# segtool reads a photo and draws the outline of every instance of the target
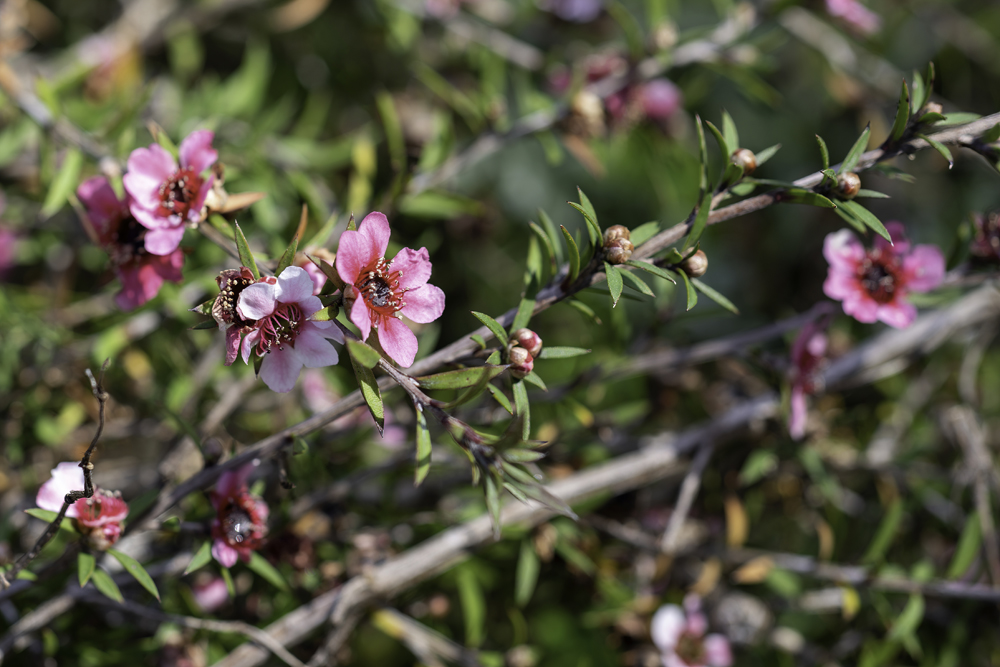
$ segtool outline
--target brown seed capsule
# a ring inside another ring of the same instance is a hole
[[[621,239],[629,240],[630,236],[630,232],[628,228],[622,225],[613,225],[604,230],[603,239],[605,247],[614,240]]]
[[[526,349],[533,358],[538,356],[542,348],[543,343],[541,338],[532,330],[526,328],[522,328],[515,331],[512,335],[512,339],[523,348]]]
[[[512,376],[519,379],[523,378],[531,372],[533,368],[533,357],[525,348],[515,345],[509,349],[509,357],[510,365],[509,370]]]
[[[632,242],[624,238],[618,238],[606,243],[604,247],[605,259],[611,264],[616,265],[626,263],[630,258],[634,248]]]
[[[742,168],[745,175],[753,173],[757,166],[757,162],[755,154],[747,148],[740,148],[732,153],[731,158],[732,163]]]
[[[685,260],[681,265],[682,270],[689,276],[696,278],[702,276],[707,272],[708,262],[706,252],[699,250],[690,257]]]
[[[855,172],[846,172],[839,175],[837,179],[837,186],[836,190],[838,195],[845,199],[852,199],[857,195],[861,188],[861,184],[860,177]]]

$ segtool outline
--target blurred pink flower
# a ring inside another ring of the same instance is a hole
[[[39,508],[50,511],[57,512],[61,510],[66,494],[75,491],[83,491],[85,482],[83,471],[80,467],[78,462],[62,462],[50,471],[51,478],[41,485],[36,496],[36,503]],[[65,516],[73,518],[77,517],[77,509],[75,505],[70,505]]]
[[[202,583],[197,583],[192,587],[192,591],[195,603],[203,613],[209,613],[218,609],[224,605],[229,599],[229,595],[227,586],[224,580],[220,577],[214,577]]]
[[[182,281],[181,267],[184,259],[184,253],[179,247],[166,254],[152,254],[146,250],[146,239],[149,233],[133,216],[130,211],[128,195],[120,201],[106,178],[99,176],[86,180],[78,187],[77,195],[87,211],[88,217],[96,232],[100,243],[110,257],[112,269],[122,282],[122,289],[116,296],[116,303],[123,310],[131,310],[142,305],[156,296],[165,280],[177,283]]]
[[[222,473],[216,483],[216,487],[209,495],[217,514],[212,523],[211,529],[213,540],[212,555],[224,567],[232,567],[238,559],[248,562],[253,552],[263,545],[268,531],[267,522],[269,511],[267,504],[262,499],[249,495],[247,481],[256,463],[250,463],[236,469]]]
[[[1,274],[15,265],[15,259],[16,255],[15,250],[17,236],[14,231],[6,227],[0,227],[0,274]]]
[[[728,667],[734,662],[728,638],[719,634],[705,634],[707,630],[707,620],[701,609],[701,598],[693,593],[687,595],[684,600],[684,608],[671,604],[660,607],[654,615],[651,624],[651,637],[661,652],[662,664],[666,667]]]
[[[825,334],[826,318],[821,321],[815,320],[805,325],[793,344],[791,356],[792,365],[791,372],[791,388],[789,430],[792,437],[797,440],[801,439],[805,433],[807,410],[806,396],[814,393],[817,389],[818,371],[824,359],[827,349],[827,338]]]
[[[356,231],[346,231],[342,234],[336,258],[336,266],[339,276],[348,286],[345,291],[351,321],[360,329],[362,340],[367,340],[373,326],[377,328],[379,341],[385,353],[405,368],[413,364],[418,347],[416,336],[400,319],[402,315],[418,323],[430,323],[442,315],[445,305],[445,295],[440,288],[427,284],[432,268],[426,247],[417,251],[407,248],[402,249],[388,266],[384,258],[390,234],[389,224],[383,213],[373,212],[364,218]]]
[[[861,322],[870,323],[879,320],[895,328],[906,328],[916,318],[916,308],[905,300],[908,292],[924,292],[932,290],[942,282],[945,269],[944,257],[937,247],[930,245],[918,245],[912,248],[906,239],[903,224],[889,221],[885,226],[894,242],[893,246],[880,237],[876,237],[873,248],[866,250],[849,230],[844,229],[826,236],[823,253],[830,265],[828,275],[823,288],[827,297],[842,301],[844,312]]]
[[[869,36],[877,32],[881,27],[881,18],[856,0],[826,0],[825,4],[827,13],[832,17],[838,19],[854,32],[863,36]]]
[[[653,120],[663,120],[673,115],[683,105],[683,97],[678,87],[666,78],[656,78],[643,84],[639,87],[638,96],[645,114],[649,118]]]
[[[592,21],[600,15],[604,4],[603,0],[538,0],[539,7],[554,14],[565,21],[584,23]]]
[[[127,504],[121,497],[120,492],[111,492],[96,488],[93,497],[78,500],[74,506],[77,511],[77,527],[88,539],[91,547],[101,551],[105,551],[116,543],[122,532],[121,522],[127,517],[129,509]]]
[[[299,267],[291,266],[286,268],[274,282],[257,282],[244,288],[239,296],[237,310],[240,317],[254,324],[242,340],[242,354],[244,361],[248,363],[251,350],[264,359],[260,369],[260,377],[274,392],[288,392],[293,388],[303,366],[313,369],[338,363],[338,352],[325,339],[331,339],[339,343],[344,343],[343,335],[331,321],[315,321],[308,319],[323,308],[320,299],[313,295],[313,283],[306,271]]]
[[[202,176],[215,162],[218,154],[211,146],[215,133],[206,130],[192,132],[179,146],[180,167],[169,152],[158,144],[136,149],[131,154],[127,163],[128,170],[123,179],[125,189],[131,197],[130,209],[135,218],[150,231],[146,234],[145,247],[149,252],[158,255],[169,255],[177,248],[183,235],[185,222],[196,223],[201,220],[205,200],[212,188],[214,175]]]

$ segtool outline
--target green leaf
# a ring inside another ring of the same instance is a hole
[[[236,595],[235,586],[229,569],[225,567],[220,567],[220,574],[226,585],[228,594],[230,598],[235,598]]]
[[[598,238],[600,239],[602,235],[601,227],[600,227],[597,214],[590,200],[581,189],[577,187],[580,205],[583,207],[585,215],[593,222]]]
[[[506,369],[507,365],[490,365],[486,365],[444,372],[432,375],[414,378],[422,389],[432,390],[447,389],[457,389],[476,385],[484,380],[488,381],[496,377]]]
[[[159,602],[160,596],[156,584],[142,565],[132,557],[122,552],[115,549],[108,549],[108,553],[118,560],[124,568],[138,583],[155,597]]]
[[[253,551],[248,566],[251,570],[280,590],[284,591],[288,591],[288,586],[282,575],[278,571],[270,562],[257,552]]]
[[[909,91],[905,79],[902,81],[902,91],[898,102],[896,116],[890,134],[891,141],[897,141],[902,137],[907,127],[910,116],[910,100]]]
[[[965,112],[952,112],[944,115],[944,119],[937,123],[937,127],[941,127],[966,124],[974,121],[982,117],[978,114]]]
[[[347,229],[349,231],[357,231],[357,226],[354,215],[352,212],[348,220]]]
[[[503,327],[495,320],[491,317],[483,313],[471,311],[474,316],[488,328],[501,345],[505,347],[508,343],[508,337]]]
[[[825,142],[819,134],[815,135],[821,154],[822,170],[826,170],[830,167],[829,152],[827,146]]]
[[[493,528],[494,539],[499,540],[501,536],[501,526],[500,517],[501,507],[498,483],[493,474],[486,472],[484,479],[484,488],[487,510],[491,519],[492,528]]]
[[[218,329],[218,323],[213,320],[207,320],[198,323],[188,329],[191,330],[199,330]]]
[[[555,249],[551,240],[546,232],[536,223],[529,221],[529,227],[539,240],[545,249],[550,262],[550,266],[555,267],[557,262]]]
[[[432,446],[430,435],[427,425],[426,418],[420,405],[415,405],[416,413],[416,449],[415,478],[414,485],[419,486],[427,476],[430,470]]]
[[[48,523],[52,523],[58,515],[58,512],[55,512],[38,508],[30,508],[25,510],[25,513]],[[70,518],[64,517],[60,526],[60,530],[65,530],[74,533],[78,533]]]
[[[513,382],[512,387],[516,411],[516,415],[522,418],[522,429],[523,439],[526,440],[530,437],[530,406],[527,395],[527,391],[523,379]]]
[[[102,569],[96,568],[92,574],[92,580],[98,590],[107,597],[117,602],[123,602],[124,599],[118,587],[108,573]]]
[[[751,452],[740,471],[738,478],[740,486],[748,486],[754,484],[777,470],[779,461],[778,457],[773,451],[757,449]]]
[[[923,80],[918,71],[914,70],[913,74],[912,93],[910,102],[910,106],[913,114],[916,114],[923,106],[926,102],[930,92],[924,85]]]
[[[853,215],[843,208],[838,208],[833,211],[859,233],[864,234],[868,231],[864,224]]]
[[[523,378],[525,382],[528,382],[538,387],[544,391],[547,391],[547,387],[544,382],[536,372],[531,371]]]
[[[567,275],[567,281],[571,283],[576,280],[579,273],[580,265],[580,257],[578,248],[576,243],[569,231],[563,226],[559,226],[566,242],[569,265],[569,272]]]
[[[732,302],[723,295],[717,291],[696,278],[692,278],[690,282],[696,289],[727,310],[738,315],[739,311]]]
[[[917,119],[918,124],[925,126],[936,124],[946,119],[945,115],[940,113],[931,111],[924,114]]]
[[[544,453],[535,450],[514,448],[504,451],[502,455],[505,460],[517,463],[524,463],[535,462],[545,457]]]
[[[485,339],[481,336],[477,334],[472,334],[469,338],[475,342],[481,349],[486,349],[486,344]]]
[[[372,369],[378,365],[382,357],[377,351],[362,341],[352,339],[348,338],[346,342],[349,353],[354,361],[368,369]]]
[[[590,216],[582,205],[574,202],[566,202],[571,206],[577,210],[583,215],[587,225],[588,234],[592,247],[600,247],[602,235],[599,227],[595,221]]]
[[[621,272],[614,266],[606,262],[604,262],[608,284],[613,303],[613,307],[615,307],[622,294],[623,286],[623,280],[621,276]]]
[[[967,518],[953,557],[946,574],[946,579],[955,579],[960,577],[968,571],[980,551],[982,540],[981,524],[977,512],[972,512]]]
[[[904,507],[901,500],[896,499],[889,505],[872,541],[861,561],[866,564],[876,564],[882,561],[893,541],[903,519]]]
[[[837,208],[837,206],[831,199],[812,191],[799,188],[795,188],[784,191],[786,192],[781,196],[781,201],[802,204],[827,208]]]
[[[947,160],[950,170],[954,165],[954,160],[950,151],[945,145],[934,139],[930,136],[918,133],[917,136],[926,141]]]
[[[846,156],[837,172],[837,175],[848,172],[853,171],[867,147],[870,134],[870,123],[861,134]]]
[[[211,552],[211,542],[206,541],[198,548],[182,575],[186,575],[197,570],[206,565],[210,562],[212,557]]]
[[[855,196],[855,198],[861,197],[862,198],[868,198],[887,199],[891,197],[887,194],[872,190],[866,189],[860,189]]]
[[[773,157],[781,147],[781,144],[775,144],[755,154],[758,168]]]
[[[299,231],[303,229],[307,211],[303,206],[302,215],[302,222],[299,227],[292,240],[281,256],[275,271],[276,276],[280,275],[287,267],[293,264],[298,247],[299,239]]]
[[[250,250],[247,240],[242,231],[238,223],[234,221],[235,235],[235,239],[239,256],[242,266],[249,268],[256,280],[260,280],[260,274],[254,258]]]
[[[387,91],[380,91],[376,96],[376,103],[385,133],[386,141],[390,156],[391,163],[394,170],[401,170],[406,164],[406,151],[404,137],[401,125],[392,96]]]
[[[722,114],[723,130],[726,143],[731,147],[731,152],[740,148],[740,141],[738,132],[734,120],[727,111],[723,110]],[[730,152],[725,153],[727,160]]]
[[[484,640],[486,615],[486,602],[485,597],[472,565],[467,562],[456,568],[456,579],[465,625],[465,631],[466,645],[473,648],[478,647]]]
[[[885,227],[878,218],[862,205],[854,201],[841,201],[840,206],[867,226],[891,243],[892,239]]]
[[[633,272],[620,270],[619,274],[629,282],[640,292],[649,296],[655,296],[655,295],[651,288],[637,275]]]
[[[60,210],[67,201],[79,181],[80,172],[83,164],[83,156],[80,150],[75,148],[71,148],[66,152],[63,162],[46,195],[40,214],[44,218],[48,218]]]
[[[384,408],[377,382],[371,369],[356,361],[353,355],[349,353],[353,369],[359,384],[359,388],[381,435],[384,429]]]
[[[538,213],[541,224],[549,238],[550,244],[555,252],[557,264],[561,264],[563,260],[562,248],[559,242],[560,235],[554,223],[549,215],[543,209],[539,208]]]
[[[651,221],[638,226],[630,231],[630,240],[636,248],[643,243],[657,234],[660,229],[660,224],[656,221]]]
[[[888,635],[888,639],[893,640],[898,640],[914,633],[922,622],[924,616],[925,604],[923,596],[919,594],[911,594],[903,610],[894,622]]]
[[[509,400],[500,388],[499,388],[491,384],[486,386],[493,397],[506,411],[512,415],[514,414],[514,410]]]
[[[515,603],[522,609],[530,601],[536,586],[540,569],[540,561],[529,538],[521,541],[520,553],[515,574]]]
[[[80,588],[84,587],[90,579],[94,572],[96,567],[96,561],[93,555],[81,551],[78,555],[78,577]]]
[[[724,160],[728,160],[731,154],[735,148],[731,148],[721,131],[713,124],[709,121],[703,121],[713,135],[719,147]]]
[[[676,280],[673,273],[668,271],[649,262],[641,260],[628,260],[626,265],[641,269],[663,279],[667,280],[676,285]]]
[[[700,175],[699,180],[699,188],[702,194],[709,190],[708,165],[708,161],[707,148],[703,126],[700,116],[696,115],[695,122],[699,146]]]
[[[706,227],[710,211],[712,196],[712,191],[705,191],[698,205],[697,211],[691,228],[683,247],[685,250],[697,244]]]
[[[543,348],[537,358],[542,359],[561,359],[570,358],[590,353],[590,349],[575,347],[568,347],[552,346]]]
[[[516,313],[510,328],[511,333],[528,325],[533,314],[535,306],[535,299],[525,296],[520,302]],[[532,291],[529,287],[529,293]]]
[[[688,276],[684,271],[679,270],[674,272],[681,277],[685,285],[686,291],[686,310],[689,311],[697,304],[697,294]]]

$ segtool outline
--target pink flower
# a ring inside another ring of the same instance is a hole
[[[122,283],[122,289],[116,296],[116,302],[122,310],[131,310],[156,297],[165,279],[179,284],[182,280],[181,268],[184,258],[183,250],[176,248],[165,254],[151,254],[146,247],[146,240],[149,234],[146,228],[139,224],[130,211],[128,195],[120,201],[105,177],[89,178],[79,186],[77,193],[98,236],[99,241],[110,257],[112,268]]]
[[[36,496],[36,503],[39,508],[50,511],[59,512],[63,505],[66,494],[75,491],[83,491],[85,482],[83,470],[77,462],[61,462],[52,470],[50,479],[41,485]],[[77,515],[77,509],[74,503],[68,508],[66,516],[74,519]]]
[[[346,231],[342,234],[336,258],[336,268],[341,279],[346,283],[345,294],[350,320],[360,329],[362,340],[367,340],[373,326],[377,329],[379,342],[386,353],[403,367],[409,367],[414,361],[418,346],[416,336],[399,318],[405,316],[416,323],[428,323],[437,319],[443,313],[446,297],[440,288],[427,284],[432,269],[426,247],[417,251],[407,248],[402,249],[387,266],[384,258],[390,234],[389,222],[382,213],[374,212],[364,218],[356,231]]]
[[[218,515],[212,521],[211,531],[214,539],[212,553],[215,559],[225,567],[232,567],[238,559],[248,562],[253,552],[263,545],[268,531],[267,524],[269,509],[264,501],[249,494],[246,482],[256,463],[251,463],[234,470],[225,472],[220,476],[215,489],[208,495]]]
[[[201,176],[217,160],[217,152],[210,146],[215,134],[205,129],[191,133],[179,146],[180,167],[169,152],[158,144],[134,150],[127,161],[128,170],[123,179],[125,189],[131,197],[130,209],[136,220],[148,229],[145,242],[146,250],[157,255],[168,255],[176,249],[183,235],[185,222],[196,223],[202,219],[205,200],[212,188],[214,175]]]
[[[676,85],[664,78],[656,78],[641,85],[638,94],[645,115],[652,120],[664,120],[673,115],[681,106],[683,102],[682,94]]]
[[[864,36],[868,36],[877,32],[881,26],[881,18],[856,0],[826,0],[826,10],[829,15],[840,20],[855,33]]]
[[[663,606],[654,614],[651,625],[651,635],[654,642],[660,650],[664,667],[729,667],[734,660],[728,639],[722,635],[710,634],[706,636],[707,626],[707,619],[701,611],[701,600],[696,594],[688,594],[684,600],[684,609],[676,605],[670,604]]]
[[[245,266],[238,269],[231,269],[223,270],[216,278],[220,291],[212,305],[212,316],[218,324],[220,329],[226,333],[226,358],[225,365],[231,365],[239,354],[242,337],[252,329],[256,322],[243,319],[237,311],[240,296],[245,288],[256,282],[250,269]],[[276,282],[274,277],[262,279],[268,282]]]
[[[842,301],[844,312],[861,322],[872,323],[879,320],[896,328],[906,328],[916,318],[916,308],[904,299],[909,292],[924,292],[934,289],[942,282],[945,268],[944,258],[939,249],[930,245],[918,245],[911,249],[900,222],[888,222],[886,227],[894,241],[894,246],[876,236],[873,248],[866,250],[849,230],[844,229],[827,236],[824,243],[824,255],[830,265],[828,276],[824,284],[824,293],[831,298]]]
[[[16,252],[17,234],[12,230],[6,227],[0,227],[0,276],[16,264]]]
[[[224,580],[220,577],[214,577],[202,583],[197,583],[192,587],[192,591],[195,603],[203,613],[210,613],[220,608],[228,601],[229,597],[228,589]]]
[[[313,283],[306,271],[299,267],[291,266],[286,268],[276,280],[260,281],[244,288],[238,298],[237,311],[240,317],[254,324],[242,340],[242,358],[248,363],[251,350],[264,359],[259,372],[261,379],[274,391],[283,393],[292,390],[302,367],[317,368],[338,363],[338,353],[325,339],[332,339],[343,344],[343,335],[331,321],[315,321],[308,319],[323,308],[320,299],[313,295]]]
[[[827,338],[824,332],[826,327],[826,317],[821,321],[813,321],[804,326],[793,345],[791,356],[792,363],[789,431],[794,439],[798,440],[804,437],[807,414],[806,396],[815,393],[817,389],[818,372],[827,350]]]
[[[90,498],[84,498],[77,501],[74,506],[77,512],[77,518],[76,523],[79,530],[87,537],[92,548],[102,551],[106,550],[116,543],[122,532],[121,522],[128,516],[128,505],[121,497],[120,493],[96,489],[94,495]]]

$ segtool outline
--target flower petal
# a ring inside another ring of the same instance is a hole
[[[284,303],[299,303],[311,298],[319,303],[319,299],[313,296],[313,283],[305,269],[297,266],[287,266],[278,277],[275,287],[275,300]]]
[[[838,269],[831,266],[823,287],[824,294],[832,299],[839,300],[843,300],[853,293],[864,291],[855,275]]]
[[[445,307],[445,294],[440,288],[429,284],[406,293],[403,298],[406,305],[400,311],[403,315],[418,323],[429,323],[440,317]]]
[[[904,258],[903,266],[907,289],[916,292],[925,292],[933,289],[940,285],[943,280],[945,272],[945,261],[941,251],[934,245],[916,245],[908,256]]]
[[[274,349],[265,356],[260,369],[260,377],[271,390],[280,393],[285,393],[294,388],[303,364],[296,350],[290,347],[286,347],[282,349]]]
[[[854,273],[858,264],[865,256],[865,250],[850,230],[842,229],[834,233],[827,235],[824,241],[823,253],[832,269],[836,268],[849,273]]]
[[[358,228],[359,232],[371,240],[374,253],[376,257],[384,257],[388,246],[388,243],[391,232],[389,224],[385,215],[379,212],[371,212],[362,221]]]
[[[877,319],[895,328],[900,329],[906,328],[913,322],[917,315],[917,311],[916,307],[909,303],[898,298],[886,304],[881,304],[878,308]]]
[[[660,607],[652,618],[650,632],[652,640],[663,652],[672,651],[685,627],[686,622],[684,613],[678,605],[669,604]]]
[[[294,343],[294,349],[302,363],[308,368],[318,368],[337,364],[339,358],[336,349],[330,344],[322,331],[315,327],[316,323],[306,321]]]
[[[187,214],[187,219],[194,223],[200,222],[203,218],[205,202],[212,189],[215,179],[214,175],[211,175],[205,179],[195,197],[190,204]]]
[[[148,252],[157,255],[169,255],[175,251],[178,247],[184,234],[184,226],[179,226],[172,228],[164,228],[151,230],[147,231],[145,238],[145,247]]]
[[[879,304],[873,299],[865,293],[855,293],[847,296],[843,301],[843,308],[845,313],[853,317],[860,322],[865,323],[874,323],[878,318]]]
[[[163,277],[156,271],[155,267],[149,264],[122,266],[118,272],[123,288],[115,297],[116,304],[124,311],[132,310],[142,305],[155,297],[163,283]]]
[[[357,289],[353,287],[348,287],[355,292],[355,300],[351,307],[350,315],[350,319],[360,330],[362,341],[366,341],[370,334],[372,325],[370,312],[364,300]]]
[[[51,478],[41,485],[36,496],[36,504],[42,509],[57,512],[61,510],[66,494],[72,491],[83,491],[85,482],[83,471],[76,462],[61,462],[51,470]],[[68,510],[66,516],[73,517],[77,516],[76,508],[71,505]]]
[[[794,440],[801,440],[805,434],[805,430],[807,415],[807,404],[804,390],[801,384],[795,382],[791,389],[789,421],[789,433]]]
[[[223,472],[219,477],[216,483],[215,492],[219,497],[226,498],[235,497],[246,489],[249,478],[256,466],[253,462]]]
[[[890,221],[884,224],[892,240],[892,245],[879,235],[875,235],[874,246],[879,250],[897,255],[905,255],[909,249],[909,242],[906,236],[904,225],[900,222],[896,221]]]
[[[220,539],[215,539],[211,551],[214,558],[218,562],[224,567],[229,568],[235,565],[239,557],[237,550],[230,546]]]
[[[259,282],[247,286],[240,294],[237,305],[237,312],[244,320],[259,320],[270,315],[274,312],[277,299],[277,286],[269,283]]]
[[[91,222],[102,237],[110,232],[109,226],[119,221],[128,214],[128,207],[125,201],[120,201],[105,177],[97,176],[86,180],[77,188],[77,196],[86,209]],[[106,243],[111,240],[101,238]]]
[[[131,153],[127,163],[127,172],[123,178],[123,183],[126,190],[131,196],[146,208],[154,208],[159,202],[159,190],[163,183],[171,178],[178,168],[173,156],[159,144],[153,144],[146,148],[138,148]]]
[[[369,238],[356,231],[348,230],[341,235],[337,251],[335,263],[338,274],[343,281],[351,286],[357,283],[361,271],[380,257],[375,251]]]
[[[730,667],[733,662],[733,657],[731,647],[729,641],[725,636],[718,634],[711,634],[705,637],[704,647],[709,667]]]
[[[211,147],[214,136],[214,132],[207,130],[198,130],[188,135],[181,143],[179,147],[179,159],[182,167],[189,167],[199,174],[213,165],[218,157],[218,152]]]
[[[138,201],[134,200],[130,204],[129,209],[133,217],[143,226],[151,230],[176,227],[179,224],[175,216],[171,216],[165,217],[157,215],[155,211],[150,209],[144,208]]]
[[[228,366],[233,363],[239,354],[241,343],[241,339],[242,327],[232,326],[226,330],[225,336],[226,358],[225,365]]]
[[[430,277],[432,268],[427,249],[423,247],[416,251],[409,248],[404,248],[397,254],[388,267],[388,272],[401,271],[400,282],[400,287],[405,290],[412,290],[423,286]]]
[[[387,354],[404,368],[411,366],[418,350],[418,343],[415,335],[402,321],[394,317],[385,317],[378,329],[378,339],[383,349]]]
[[[259,341],[260,335],[259,329],[252,329],[244,338],[241,347],[242,358],[246,364],[249,364],[249,357],[250,353]]]

